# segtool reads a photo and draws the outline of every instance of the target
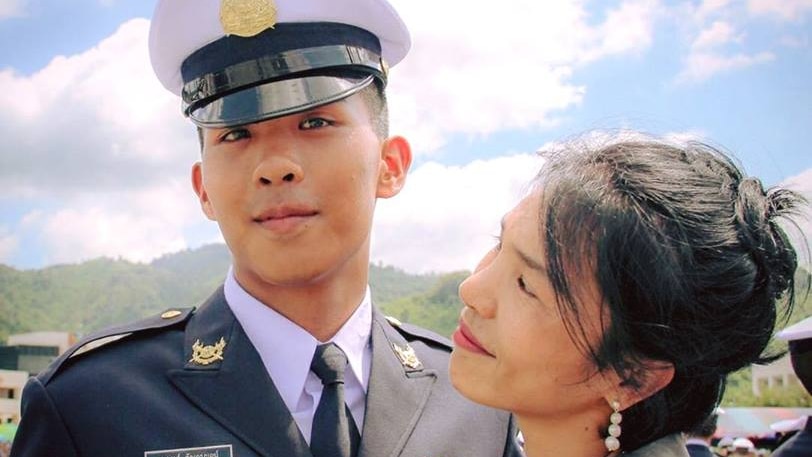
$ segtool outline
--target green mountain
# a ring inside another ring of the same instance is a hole
[[[139,319],[172,307],[197,305],[222,283],[230,262],[230,255],[224,244],[214,244],[161,257],[148,264],[137,264],[122,260],[96,259],[79,264],[55,266],[37,270],[20,271],[0,264],[0,341],[4,341],[9,334],[43,330],[76,332],[79,336],[107,326]],[[448,336],[455,326],[460,304],[455,292],[464,273],[412,275],[390,266],[372,265],[370,269],[370,284],[375,302],[384,312],[401,320],[426,327]]]

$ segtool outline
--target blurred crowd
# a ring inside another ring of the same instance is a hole
[[[780,430],[771,426],[776,434],[771,436],[759,438],[751,437],[733,437],[727,436],[720,438],[715,435],[717,428],[718,413],[708,418],[704,423],[687,436],[687,447],[690,457],[766,457],[775,455],[780,457],[785,456],[794,457],[794,453],[776,453],[776,451],[806,428],[806,417],[791,421],[794,427]],[[812,454],[803,454],[798,454],[812,457]],[[725,413],[720,410],[721,415]]]

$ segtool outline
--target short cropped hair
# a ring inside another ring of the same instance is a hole
[[[366,105],[370,115],[370,121],[375,132],[381,141],[389,137],[389,125],[388,104],[385,91],[382,84],[376,78],[373,83],[367,86],[358,93]]]
[[[646,360],[671,362],[675,368],[673,380],[663,389],[624,411],[621,447],[627,452],[670,433],[690,431],[712,412],[722,397],[727,374],[749,365],[775,359],[761,356],[774,331],[779,303],[783,301],[789,313],[793,303],[796,253],[777,220],[795,215],[805,200],[800,195],[779,187],[765,190],[759,180],[745,176],[726,154],[702,142],[677,145],[645,137],[594,146],[583,140],[546,155],[546,162],[536,181],[543,189],[539,221],[549,275],[556,297],[557,305],[570,337],[592,360],[597,372],[612,368],[628,386],[637,387],[646,374]],[[601,293],[600,341],[588,338],[587,322],[579,305],[583,280],[596,282]]]
[[[373,83],[363,88],[358,93],[366,105],[369,112],[371,126],[379,139],[384,140],[389,136],[389,126],[388,105],[385,92],[382,84],[376,78]],[[197,126],[197,133],[200,147],[202,152],[204,143],[203,134],[203,129]]]

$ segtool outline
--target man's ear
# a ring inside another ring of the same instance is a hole
[[[670,384],[674,376],[674,367],[672,363],[663,361],[646,359],[641,361],[636,361],[637,368],[633,372],[635,383],[623,380],[620,376],[613,372],[608,378],[612,380],[613,387],[610,394],[611,398],[607,398],[607,403],[617,400],[621,405],[620,409],[624,410],[652,396]]]
[[[191,174],[192,186],[199,199],[201,205],[201,209],[209,220],[216,221],[215,213],[211,204],[204,186],[203,179],[202,165],[201,162],[197,162],[192,166]]]
[[[398,194],[405,184],[406,178],[412,159],[412,155],[410,146],[407,140],[400,136],[393,136],[384,141],[381,147],[381,159],[376,196],[380,198],[389,198]]]

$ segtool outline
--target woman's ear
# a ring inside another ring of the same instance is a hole
[[[613,397],[606,399],[609,404],[616,399],[620,404],[620,409],[624,410],[652,396],[670,384],[674,376],[674,367],[672,363],[658,360],[645,359],[635,361],[636,367],[631,374],[635,382],[628,381],[613,372],[609,378],[614,387],[609,389]]]

